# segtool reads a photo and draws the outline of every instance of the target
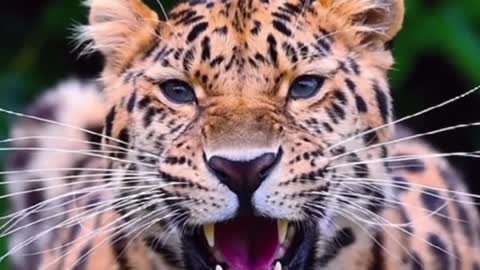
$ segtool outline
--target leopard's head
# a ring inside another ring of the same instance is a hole
[[[387,195],[379,188],[354,185],[363,178],[385,177],[386,169],[380,160],[388,154],[388,147],[375,145],[388,141],[392,132],[386,124],[391,121],[391,101],[386,74],[393,63],[390,45],[403,22],[404,4],[402,0],[196,0],[180,4],[163,20],[140,0],[91,0],[90,23],[82,30],[81,39],[93,41],[88,48],[100,50],[107,59],[102,78],[110,112],[106,118],[104,148],[115,150],[110,167],[124,171],[123,176],[110,179],[117,201],[115,206],[126,222],[123,228],[133,235],[140,235],[160,253],[166,254],[185,269],[233,269],[237,270],[308,269],[325,262],[325,247],[339,231],[348,235],[363,216],[380,211],[378,198]]]

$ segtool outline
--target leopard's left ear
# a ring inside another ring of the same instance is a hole
[[[86,49],[99,50],[106,58],[107,70],[117,72],[135,58],[138,53],[150,45],[156,34],[155,31],[159,24],[159,19],[157,13],[151,9],[140,0],[88,0],[86,5],[90,7],[90,24],[81,28],[79,38],[81,42],[90,42]]]
[[[337,16],[346,20],[343,24],[350,27],[356,32],[361,34],[366,41],[373,41],[388,42],[394,39],[402,27],[404,19],[405,5],[404,0],[320,0],[321,4],[329,11]]]

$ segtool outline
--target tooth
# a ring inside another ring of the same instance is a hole
[[[279,242],[282,243],[285,241],[287,235],[288,229],[288,222],[286,221],[278,220],[277,222],[278,236]]]
[[[215,268],[215,270],[223,270],[223,268],[219,265],[218,264]]]
[[[282,270],[282,266],[280,262],[278,260],[274,267],[274,270]]]
[[[213,224],[207,224],[209,225],[205,225],[203,229],[204,229],[204,233],[207,241],[210,247],[214,247],[215,241],[215,225]]]

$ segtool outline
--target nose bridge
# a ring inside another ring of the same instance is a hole
[[[226,98],[215,105],[208,109],[206,124],[204,128],[204,137],[205,147],[211,151],[216,151],[242,147],[245,149],[253,149],[257,148],[268,149],[278,146],[279,132],[281,126],[275,114],[276,114],[274,105],[255,100],[247,99],[237,97],[235,98]]]

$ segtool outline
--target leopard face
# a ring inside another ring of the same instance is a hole
[[[389,153],[386,147],[361,148],[390,140],[390,128],[382,128],[362,136],[364,132],[387,124],[391,118],[391,104],[386,73],[393,63],[388,44],[400,28],[403,15],[403,2],[366,0],[344,1],[289,1],[279,0],[197,1],[178,5],[164,22],[139,0],[119,1],[93,0],[91,6],[91,23],[82,35],[93,40],[92,46],[106,55],[107,63],[102,77],[111,110],[106,119],[104,149],[121,145],[125,151],[116,151],[110,166],[124,171],[124,177],[109,180],[117,187],[114,196],[119,200],[131,202],[116,205],[117,211],[123,215],[128,229],[165,249],[186,269],[311,269],[322,254],[322,245],[339,227],[353,225],[352,216],[381,211],[374,199],[388,194],[376,189],[360,189],[353,185],[342,184],[342,178],[385,177],[387,171],[382,162],[362,163],[383,158]],[[127,180],[131,171],[144,173],[143,179]]]

